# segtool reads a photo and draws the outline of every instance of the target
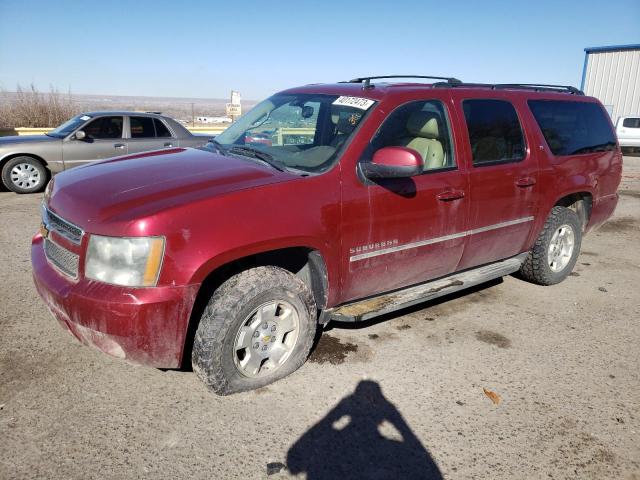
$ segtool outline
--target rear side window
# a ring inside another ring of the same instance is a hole
[[[162,121],[158,119],[153,119],[156,131],[156,136],[162,138],[171,137],[172,135],[171,134],[165,125]]]
[[[581,154],[613,150],[616,145],[614,134],[602,108],[596,103],[565,101],[529,100],[528,104],[553,154],[559,156]]]
[[[464,100],[463,107],[472,151],[473,165],[521,161],[525,155],[524,137],[516,111],[511,103],[501,100],[477,99],[479,100]]]
[[[640,128],[640,118],[625,118],[623,121],[623,127],[628,128]]]
[[[153,118],[149,117],[130,117],[130,122],[131,138],[155,138],[155,132],[153,122]]]

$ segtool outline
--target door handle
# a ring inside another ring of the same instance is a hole
[[[114,148],[119,149],[124,149],[125,145],[121,143],[116,143],[115,145],[114,143]]]
[[[519,179],[515,182],[518,187],[524,188],[532,186],[536,184],[536,182],[535,178],[529,177],[524,177]]]
[[[164,142],[164,147],[173,147],[173,144],[170,142],[166,142],[165,144]]]
[[[441,201],[451,201],[464,198],[465,194],[464,191],[460,190],[447,190],[443,192],[442,192],[437,195],[436,196],[437,199]]]

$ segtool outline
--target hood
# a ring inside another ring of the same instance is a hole
[[[37,143],[58,142],[62,140],[60,138],[50,137],[46,135],[26,135],[24,136],[10,136],[0,137],[0,147],[6,145],[10,145],[22,143]]]
[[[76,224],[88,231],[99,232],[91,227],[110,222],[131,222],[180,205],[237,191],[296,178],[293,174],[282,172],[246,159],[223,156],[204,150],[177,148],[109,159],[66,171],[56,176],[49,200],[49,208],[67,220]]]

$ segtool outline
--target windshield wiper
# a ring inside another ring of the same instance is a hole
[[[216,149],[219,153],[224,154],[226,153],[226,147],[219,142],[214,138],[212,138],[208,140],[208,143],[210,143],[214,145]]]
[[[279,171],[286,171],[285,165],[281,162],[277,160],[270,154],[261,150],[247,146],[234,146],[228,149],[229,153],[235,153],[252,158],[255,158],[271,166]]]

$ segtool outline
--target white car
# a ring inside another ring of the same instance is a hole
[[[640,115],[636,115],[634,116],[623,116],[618,119],[616,126],[616,132],[620,147],[625,148],[637,150],[640,149]]]

